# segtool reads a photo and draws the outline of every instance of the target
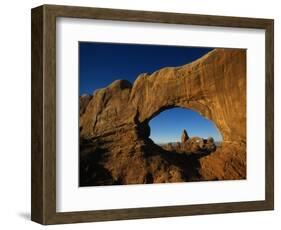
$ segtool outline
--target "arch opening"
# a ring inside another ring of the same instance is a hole
[[[163,110],[158,114],[151,119],[148,124],[150,128],[150,134],[149,138],[156,144],[167,150],[176,150],[181,149],[181,151],[185,150],[189,152],[193,152],[194,148],[198,150],[199,148],[203,149],[203,145],[211,152],[215,150],[216,146],[220,145],[223,139],[221,134],[219,130],[216,126],[211,120],[207,119],[195,111],[190,109],[179,107],[173,107],[171,108],[167,108]],[[195,147],[193,146],[199,144]]]

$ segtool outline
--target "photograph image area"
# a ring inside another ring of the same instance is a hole
[[[79,42],[79,112],[79,187],[92,186],[141,184],[210,181],[237,180],[246,179],[246,49],[178,46],[87,42]]]

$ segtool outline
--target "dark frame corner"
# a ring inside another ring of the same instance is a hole
[[[32,165],[31,208],[31,220],[43,224],[55,224],[80,222],[101,221],[148,218],[193,215],[266,210],[274,210],[274,91],[274,21],[270,19],[246,18],[202,15],[123,10],[96,8],[50,5],[44,5],[32,9],[32,91],[32,156],[31,161]],[[56,17],[66,17],[96,19],[130,21],[197,25],[231,27],[264,29],[266,33],[266,127],[266,185],[265,192],[267,198],[263,201],[257,201],[226,203],[192,205],[161,207],[138,208],[96,211],[68,212],[56,213],[56,21]]]

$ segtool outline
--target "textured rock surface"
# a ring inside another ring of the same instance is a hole
[[[229,143],[223,143],[222,146],[218,147],[216,151],[205,157],[200,159],[200,174],[204,180],[224,180],[244,178],[246,177],[246,147],[245,143],[241,142],[231,142]]]
[[[80,170],[80,185],[111,184],[153,183],[164,182],[224,179],[238,179],[245,178],[246,150],[246,51],[235,49],[216,49],[192,63],[179,67],[169,67],[161,69],[151,74],[141,74],[133,84],[125,80],[117,80],[106,88],[95,91],[80,118],[80,157],[81,161]],[[195,110],[203,116],[213,121],[222,134],[224,142],[219,151],[214,152],[208,156],[199,158],[176,154],[167,151],[154,144],[149,138],[150,130],[148,122],[162,111],[174,107],[181,107]],[[235,166],[228,167],[233,161]],[[99,168],[99,172],[94,171]]]
[[[85,112],[86,108],[92,97],[93,96],[91,96],[87,94],[84,94],[80,96],[79,99],[79,112],[80,116]]]

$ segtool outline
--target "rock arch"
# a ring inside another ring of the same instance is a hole
[[[150,75],[144,74],[138,77],[133,86],[130,97],[130,101],[139,112],[139,118],[140,122],[148,120],[167,108],[176,106],[194,110],[198,112],[203,116],[213,121],[222,133],[224,140],[229,141],[245,140],[246,136],[246,65],[245,50],[232,50],[216,49],[198,60],[190,64],[175,68],[164,68]]]
[[[192,63],[178,67],[169,67],[161,69],[150,75],[145,73],[140,75],[133,84],[125,80],[117,80],[107,87],[94,92],[93,96],[87,105],[85,111],[80,118],[80,137],[87,140],[91,140],[91,148],[99,147],[105,149],[108,154],[104,166],[115,177],[120,181],[120,175],[126,175],[123,183],[144,183],[147,173],[154,176],[154,182],[162,181],[155,174],[150,164],[145,156],[152,151],[156,151],[149,140],[149,131],[148,121],[165,109],[173,107],[180,107],[194,110],[215,123],[223,137],[224,142],[233,142],[246,143],[246,51],[237,49],[215,49]],[[239,167],[234,168],[234,172],[229,173],[225,171],[217,173],[201,162],[202,167],[208,171],[205,178],[209,179],[220,178],[232,178],[238,175],[245,177],[244,163],[239,161]],[[220,158],[222,165],[234,158],[228,158],[234,151],[229,151],[229,156],[225,157],[213,155],[210,160]],[[153,163],[157,165],[163,156],[155,153]],[[174,181],[180,181],[179,171],[173,169],[177,179],[170,179]],[[245,157],[245,145],[241,151],[243,160]],[[118,162],[119,166],[113,165],[110,161]],[[205,162],[210,161],[209,157]],[[91,152],[89,149],[84,151]]]

